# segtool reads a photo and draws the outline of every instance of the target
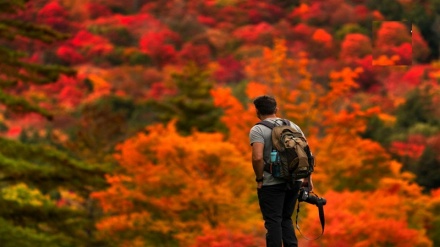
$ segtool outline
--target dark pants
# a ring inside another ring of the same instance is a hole
[[[297,181],[291,186],[287,187],[286,184],[281,184],[266,186],[262,186],[262,188],[258,190],[258,196],[260,208],[265,222],[265,227],[267,231],[266,238],[266,247],[282,247],[282,242],[285,247],[296,247],[298,246],[292,219],[292,217],[298,196],[298,193],[302,182]]]

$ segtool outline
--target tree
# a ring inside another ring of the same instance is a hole
[[[177,90],[176,94],[169,97],[161,103],[158,103],[162,113],[160,117],[166,122],[174,118],[177,119],[177,127],[183,134],[188,134],[194,129],[206,132],[213,132],[222,129],[219,119],[221,114],[221,110],[215,107],[210,92],[214,85],[210,79],[208,73],[191,62],[185,67],[181,73],[176,73],[172,75],[173,82]]]
[[[0,79],[0,103],[15,111],[24,112],[37,112],[48,118],[52,117],[50,113],[45,109],[26,99],[15,95],[14,88],[20,84],[35,84],[39,85],[49,83],[55,81],[61,73],[72,75],[75,73],[72,69],[57,65],[43,65],[30,61],[26,52],[22,50],[21,51],[14,48],[14,43],[26,40],[35,40],[45,43],[49,43],[67,38],[68,37],[45,26],[30,23],[19,19],[20,11],[24,6],[27,0],[15,0],[2,3],[0,22],[0,39],[2,44],[0,50],[0,73],[2,76]]]
[[[249,203],[255,201],[251,187],[254,183],[250,176],[252,170],[247,161],[231,143],[223,141],[223,136],[218,133],[204,133],[196,131],[187,136],[180,136],[174,121],[165,125],[157,124],[147,127],[145,133],[140,133],[119,145],[115,156],[122,168],[107,176],[107,181],[111,186],[107,189],[93,194],[104,210],[105,218],[97,224],[104,238],[110,239],[120,246],[189,246],[193,244],[197,236],[203,236],[204,231],[214,232],[218,229],[227,229],[232,232],[248,232],[254,228],[255,220],[259,220],[259,213],[255,203]]]
[[[91,201],[84,200],[93,189],[102,188],[105,184],[103,177],[105,169],[92,164],[85,163],[52,146],[40,143],[29,144],[24,141],[14,140],[0,137],[1,148],[0,153],[0,240],[3,246],[88,246],[92,245],[99,246],[103,242],[95,241],[94,220],[95,215]],[[27,1],[23,0],[14,0],[0,2],[0,41],[2,45],[0,49],[0,102],[8,114],[35,112],[51,120],[53,114],[44,107],[20,94],[36,85],[44,85],[56,81],[61,73],[69,75],[76,74],[72,69],[61,66],[43,64],[33,61],[25,51],[20,49],[21,45],[35,42],[52,43],[66,38],[66,36],[50,29],[21,19],[21,11]],[[61,195],[65,191],[70,191],[80,197],[76,200],[80,206],[76,207],[71,205],[59,206],[56,201],[66,199]]]
[[[306,243],[310,246],[383,246],[387,245],[400,246],[433,246],[426,234],[425,222],[432,222],[433,215],[429,210],[429,197],[421,195],[422,188],[413,182],[414,175],[401,171],[402,165],[394,160],[378,142],[361,137],[367,126],[367,119],[383,114],[378,107],[363,107],[354,96],[354,89],[358,86],[355,80],[361,70],[346,68],[330,73],[330,82],[328,90],[311,80],[311,75],[307,69],[309,61],[305,53],[296,58],[288,56],[287,49],[282,42],[276,42],[274,49],[266,49],[262,57],[252,59],[246,68],[248,75],[253,81],[248,83],[247,94],[250,99],[262,94],[270,94],[276,97],[279,103],[279,117],[287,117],[302,126],[318,164],[313,175],[315,191],[322,194],[329,202],[326,208],[326,236],[320,241]],[[215,103],[226,111],[222,119],[234,135],[229,136],[229,141],[235,144],[239,150],[245,150],[242,155],[249,157],[250,148],[245,141],[249,130],[255,122],[255,113],[250,105],[242,106],[226,87],[214,90]],[[317,236],[321,231],[315,205],[306,205],[305,218],[300,221],[302,232],[307,231],[307,236]],[[241,118],[241,125],[237,127],[230,119]],[[406,208],[404,213],[400,210],[395,208]]]
[[[415,172],[417,176],[416,182],[424,187],[426,191],[431,191],[432,189],[436,189],[440,187],[440,160],[438,155],[434,148],[430,146],[427,146],[420,158],[418,166]]]
[[[92,163],[113,163],[112,154],[117,143],[122,141],[129,136],[139,131],[142,127],[129,124],[136,122],[135,118],[137,118],[135,105],[132,100],[114,96],[103,96],[93,102],[85,103],[80,106],[74,114],[78,115],[77,120],[72,119],[72,125],[65,128],[70,137],[64,144],[66,148],[77,156]]]
[[[2,138],[0,140],[2,147],[0,154],[0,171],[2,175],[1,183],[2,183],[0,198],[2,207],[0,207],[0,220],[7,231],[15,234],[3,237],[2,242],[9,246],[20,238],[24,246],[34,246],[42,241],[50,246],[83,246],[94,243],[94,216],[91,208],[85,204],[77,209],[69,207],[58,207],[54,201],[61,199],[60,195],[61,191],[66,190],[74,192],[84,198],[94,189],[104,187],[103,175],[104,170],[100,167],[84,163],[70,157],[65,153],[47,145],[35,144],[26,144]],[[39,197],[41,202],[35,201],[35,197]],[[66,245],[57,245],[61,241]],[[31,196],[23,196],[28,194]]]
[[[436,109],[432,103],[433,98],[436,93],[433,89],[433,87],[429,85],[422,85],[419,87],[408,93],[406,101],[398,108],[396,113],[397,117],[397,121],[396,125],[400,128],[408,128],[412,126],[417,123],[425,123],[431,125],[436,125],[440,124],[440,122],[438,119],[438,114],[436,113]]]
[[[434,215],[429,210],[431,197],[422,195],[420,187],[407,181],[388,179],[383,179],[379,183],[380,190],[367,192],[353,191],[336,192],[330,191],[324,195],[328,202],[324,208],[326,219],[325,235],[319,241],[309,241],[299,238],[299,245],[306,245],[311,247],[326,246],[356,247],[375,246],[394,246],[409,247],[413,246],[428,247],[434,246],[425,233],[424,225],[433,222]],[[302,203],[299,217],[301,230],[308,237],[317,236],[321,231],[316,206]]]

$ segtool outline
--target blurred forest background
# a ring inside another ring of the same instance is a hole
[[[144,247],[259,247],[264,245],[265,232],[256,196],[256,187],[251,166],[247,131],[258,121],[251,100],[261,94],[271,94],[279,100],[279,116],[288,118],[301,126],[317,159],[317,166],[314,175],[315,191],[327,199],[325,235],[317,241],[307,241],[299,235],[301,247],[368,247],[372,246],[415,247],[440,247],[440,0],[265,0],[0,0],[0,242],[2,247],[78,247],[93,246]],[[298,217],[303,234],[309,237],[318,236],[321,230],[316,206],[304,205]]]

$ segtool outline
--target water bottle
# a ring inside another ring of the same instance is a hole
[[[271,172],[274,177],[280,177],[281,175],[281,167],[280,158],[278,152],[275,150],[274,149],[271,153]]]
[[[275,163],[277,156],[277,151],[276,150],[272,150],[270,158],[271,159],[271,163]]]

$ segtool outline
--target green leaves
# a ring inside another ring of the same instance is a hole
[[[200,68],[193,64],[189,64],[184,69],[182,73],[178,74],[172,74],[174,85],[177,89],[177,94],[167,98],[163,103],[159,103],[158,106],[162,113],[160,117],[165,121],[168,121],[175,118],[177,119],[177,126],[180,131],[185,134],[189,134],[194,129],[206,132],[211,132],[224,129],[219,121],[221,114],[221,110],[215,107],[210,93],[215,84],[209,79],[208,73]]]
[[[88,164],[83,163],[70,157],[66,154],[49,146],[24,144],[16,141],[0,138],[0,145],[2,148],[0,151],[0,181],[11,183],[24,183],[39,188],[43,191],[55,190],[60,187],[73,190],[86,195],[91,189],[103,186],[103,174],[106,172],[101,168]]]

